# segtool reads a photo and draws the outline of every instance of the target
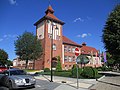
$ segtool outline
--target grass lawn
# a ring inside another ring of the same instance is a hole
[[[29,72],[40,72],[40,70],[36,70],[28,69],[24,69],[24,71]]]

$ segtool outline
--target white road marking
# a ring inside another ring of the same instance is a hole
[[[42,87],[39,85],[34,85],[37,87]]]

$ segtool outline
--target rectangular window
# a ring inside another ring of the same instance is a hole
[[[67,52],[67,46],[64,46],[64,52]]]
[[[68,50],[68,52],[71,52],[71,47],[69,45]]]
[[[67,68],[67,65],[64,66]]]
[[[67,62],[68,60],[68,56],[64,56],[64,61]]]
[[[72,56],[72,59],[74,63],[75,61],[75,56]]]
[[[68,58],[69,62],[72,62],[72,59],[70,55]]]
[[[56,50],[56,44],[53,44],[53,50]]]
[[[72,50],[73,54],[75,51],[75,47],[73,47]]]
[[[69,65],[69,68],[71,68],[71,65]]]

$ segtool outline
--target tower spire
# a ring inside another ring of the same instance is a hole
[[[49,1],[49,7],[51,5],[50,2],[50,0]]]
[[[54,11],[51,5],[50,4],[45,12],[46,14],[50,13],[53,14],[54,12]]]

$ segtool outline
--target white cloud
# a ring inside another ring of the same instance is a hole
[[[89,33],[84,33],[80,35],[77,35],[78,38],[81,38],[79,37],[84,38],[92,35]]]
[[[76,18],[73,22],[75,22],[79,21],[83,22],[84,20],[80,18]]]
[[[9,35],[4,35],[2,36],[4,37],[0,38],[0,42],[4,40],[12,39],[16,39],[18,35],[14,34],[15,35],[7,34]]]
[[[4,35],[3,38],[13,38],[17,37],[17,35],[13,35],[7,34],[9,35]]]
[[[82,38],[84,38],[88,36],[88,35],[84,33],[84,34],[81,35]]]
[[[79,21],[82,22],[92,20],[92,18],[88,16],[87,17],[83,19],[79,17],[80,18],[76,18],[75,20],[72,21],[75,22]]]
[[[17,4],[16,0],[9,0],[10,4],[13,5],[17,5]]]

